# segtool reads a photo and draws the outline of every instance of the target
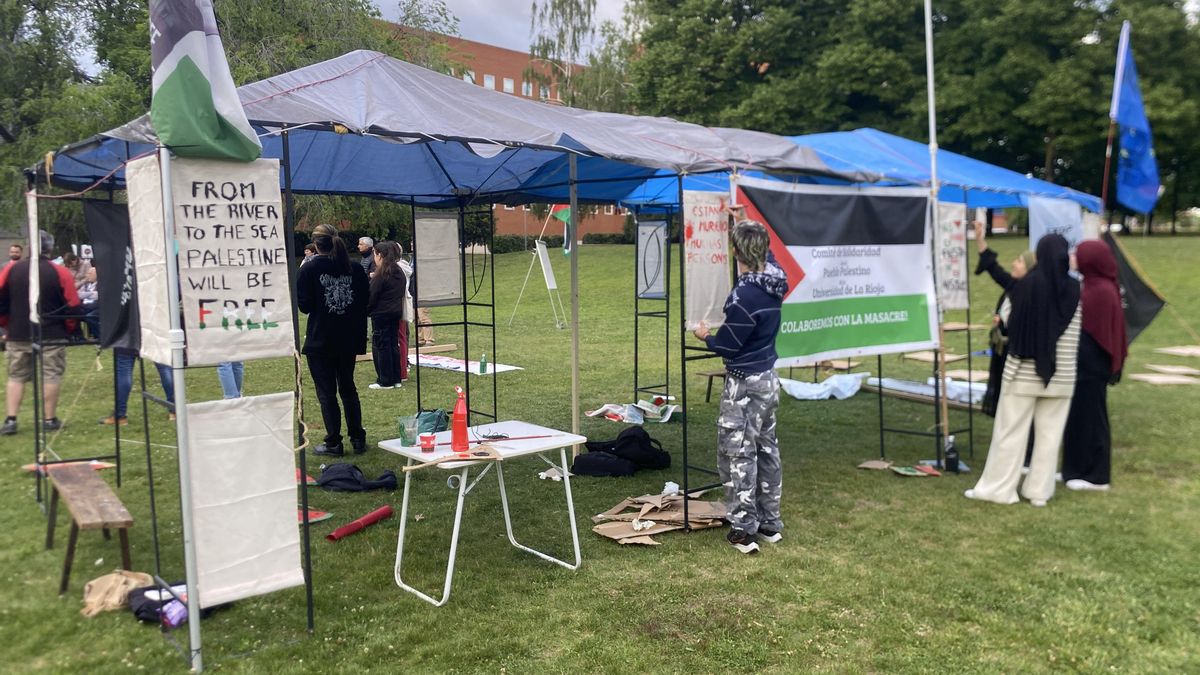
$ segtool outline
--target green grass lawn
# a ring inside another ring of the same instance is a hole
[[[841,402],[782,401],[778,429],[786,473],[783,508],[787,538],[752,558],[734,552],[720,530],[662,534],[660,547],[624,547],[591,533],[589,516],[681,477],[679,423],[649,427],[675,457],[675,467],[624,479],[577,478],[573,483],[584,565],[574,573],[515,550],[506,542],[494,478],[487,477],[468,498],[452,599],[436,610],[393,584],[396,518],[335,544],[323,540],[328,531],[385,503],[399,509],[401,492],[348,495],[310,491],[311,505],[337,515],[312,527],[317,631],[306,635],[302,588],[240,602],[203,622],[206,667],[231,672],[798,672],[1199,672],[1200,657],[1200,389],[1153,386],[1126,380],[1109,393],[1114,442],[1114,489],[1105,495],[1060,491],[1046,509],[973,503],[960,496],[973,475],[912,479],[854,468],[879,453],[877,399],[865,393]],[[45,519],[34,499],[34,482],[18,468],[32,459],[31,411],[27,399],[19,436],[0,440],[0,527],[6,534],[0,553],[0,669],[15,671],[97,672],[182,670],[182,661],[157,631],[121,611],[87,619],[79,614],[82,585],[119,564],[118,548],[92,531],[81,535],[71,590],[61,599],[56,593],[65,535],[54,551],[43,550]],[[498,377],[500,417],[570,428],[570,332],[556,329],[536,270],[511,327],[507,324],[530,257],[511,253],[496,259],[497,354],[483,330],[472,332],[470,354],[525,368]],[[630,400],[633,374],[632,247],[582,247],[582,407]],[[82,346],[73,349],[59,413],[69,425],[52,443],[61,455],[80,455],[112,448],[112,432],[94,424],[111,406],[111,357]],[[407,579],[431,591],[441,584],[454,498],[441,471],[424,471],[416,480],[412,509],[425,517],[409,527]],[[535,459],[515,462],[506,470],[518,537],[566,558],[570,549],[561,484],[535,479],[545,465]],[[1126,243],[1183,318],[1200,328],[1199,240],[1133,238]],[[164,577],[183,576],[174,434],[164,411],[150,410]],[[154,571],[141,406],[133,400],[120,495],[137,520],[131,538],[136,569]],[[357,372],[370,443],[395,436],[395,419],[416,406],[415,380],[401,391],[368,391],[374,370],[364,362]],[[1166,311],[1132,348],[1126,372],[1142,372],[1146,363],[1188,363],[1151,350],[1196,340]],[[703,378],[689,376],[692,461],[713,466],[715,404],[703,405]],[[291,363],[279,360],[247,364],[246,393],[260,394],[290,389]],[[930,407],[888,399],[887,424],[926,429],[933,421]],[[457,375],[426,371],[422,384],[425,405],[451,406]],[[888,436],[888,457],[905,463],[932,456],[927,439]],[[960,452],[977,472],[986,454],[991,419],[976,415],[975,448],[960,438]],[[973,277],[974,320],[986,322],[999,291],[987,278]],[[220,396],[214,371],[188,371],[189,399],[204,400]],[[371,477],[402,462],[374,448],[355,460]],[[884,358],[887,376],[924,377],[928,371],[892,356]],[[662,355],[663,325],[648,322],[643,354]],[[584,418],[583,434],[611,439],[622,426]],[[1004,261],[1017,254],[1021,241],[998,240]],[[305,398],[310,425],[321,426],[310,389]],[[567,285],[567,259],[554,254],[559,283]],[[679,331],[673,319],[670,358],[678,364]],[[462,345],[462,336],[440,328],[437,338]],[[434,319],[450,321],[458,310],[442,309]],[[949,342],[960,353],[967,349],[960,333]],[[490,398],[487,379],[471,381]]]

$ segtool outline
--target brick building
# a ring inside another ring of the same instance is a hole
[[[528,53],[449,36],[445,38],[450,48],[449,60],[458,64],[450,74],[473,84],[507,94],[540,101],[547,105],[562,105],[554,71],[548,63],[533,61]],[[495,205],[496,234],[537,236],[545,223],[545,219],[538,219],[529,207]],[[625,211],[612,205],[597,207],[595,214],[585,211],[580,214],[580,236],[593,233],[621,233],[625,220]],[[543,84],[525,76],[530,69],[540,72],[550,84]],[[562,234],[562,224],[552,219],[546,230],[547,234]]]

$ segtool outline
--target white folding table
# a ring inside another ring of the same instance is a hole
[[[487,440],[487,446],[496,451],[502,460],[476,460],[448,461],[422,470],[427,471],[446,470],[460,472],[446,481],[453,489],[456,477],[458,496],[451,537],[450,550],[441,599],[436,599],[404,582],[402,578],[402,567],[410,490],[413,472],[405,472],[400,524],[394,575],[399,586],[435,606],[444,606],[450,596],[465,497],[494,466],[498,482],[507,536],[513,546],[571,570],[577,569],[581,561],[581,556],[566,454],[566,448],[586,442],[585,437],[549,428],[517,421],[506,421],[469,427],[468,432],[472,449],[478,447],[480,441]],[[562,471],[575,563],[569,563],[519,543],[514,536],[504,480],[504,464],[516,458],[536,455],[558,449],[561,465],[556,465],[543,455],[542,460]],[[399,439],[381,441],[378,447],[406,458],[409,466],[456,454],[449,449],[450,431],[437,433],[437,446],[433,452],[424,452],[417,446],[407,446]],[[468,478],[471,467],[485,465],[468,486]]]

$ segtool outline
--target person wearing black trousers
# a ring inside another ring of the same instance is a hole
[[[407,291],[406,276],[399,266],[399,247],[395,242],[384,241],[374,244],[374,272],[371,277],[368,310],[372,323],[372,354],[377,376],[377,381],[369,385],[369,389],[389,389],[401,387],[400,354],[398,338],[399,325],[403,318]]]
[[[365,354],[367,308],[369,293],[367,274],[356,261],[352,262],[345,244],[332,226],[323,224],[313,230],[312,239],[318,254],[300,268],[297,281],[297,302],[299,311],[309,315],[303,349],[320,406],[326,433],[324,442],[315,449],[315,454],[337,456],[344,455],[341,431],[341,411],[338,405],[339,395],[344,409],[347,434],[356,455],[366,451],[366,433],[362,423],[361,407],[353,377],[357,354]]]
[[[1075,389],[1065,431],[1062,472],[1066,487],[1073,490],[1105,491],[1109,489],[1111,477],[1111,433],[1107,408],[1107,387],[1119,381],[1127,351],[1126,325],[1117,280],[1117,263],[1107,244],[1099,241],[1088,241],[1080,244],[1076,252],[1078,268],[1083,278],[1081,298],[1083,317]]]

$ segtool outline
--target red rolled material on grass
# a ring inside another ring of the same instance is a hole
[[[393,511],[390,505],[385,505],[346,525],[336,529],[326,536],[326,539],[330,541],[336,541],[360,531],[371,525],[388,518],[393,515]]]

